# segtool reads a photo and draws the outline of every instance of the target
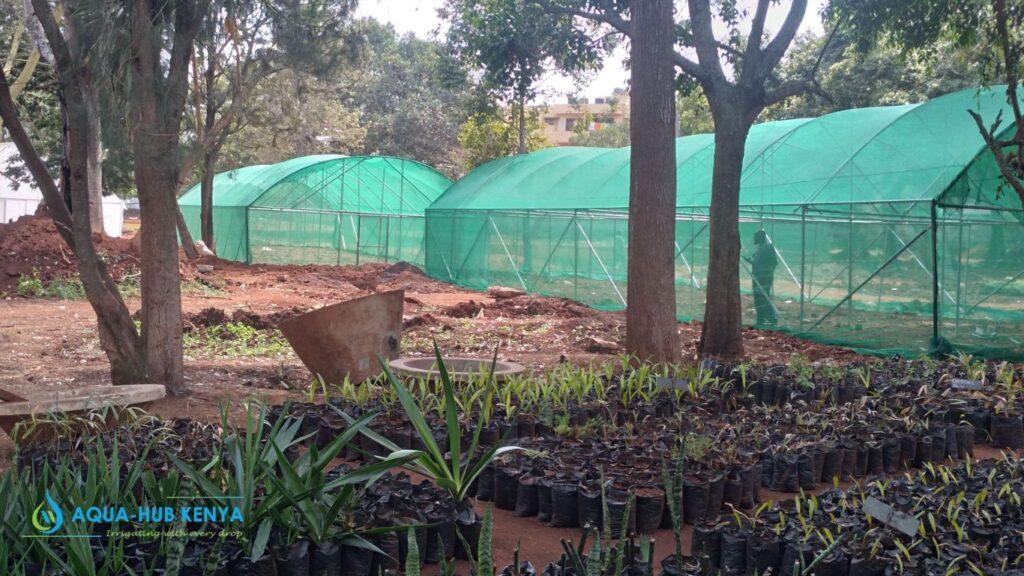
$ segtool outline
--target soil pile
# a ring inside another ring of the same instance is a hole
[[[600,312],[574,301],[563,298],[522,295],[516,297],[499,300],[489,309],[499,313],[498,315],[511,318],[539,316],[548,316],[556,318],[590,318],[600,316]]]
[[[186,332],[195,328],[208,328],[229,323],[242,324],[257,329],[269,329],[284,321],[306,312],[308,308],[295,306],[284,310],[270,313],[262,314],[246,309],[236,309],[230,314],[221,308],[210,307],[193,314],[186,314],[183,323]]]
[[[455,286],[429,278],[421,269],[414,265],[404,261],[400,261],[391,265],[379,263],[342,267],[343,275],[356,286],[364,290],[372,292],[382,292],[402,289],[408,292],[447,293],[459,291]]]
[[[76,267],[74,254],[61,237],[51,219],[45,215],[26,215],[11,223],[0,225],[0,291],[14,292],[21,276],[31,276],[35,270],[45,282],[76,275]],[[102,255],[115,279],[134,272],[138,265],[138,251],[132,239],[94,235],[94,243]]]

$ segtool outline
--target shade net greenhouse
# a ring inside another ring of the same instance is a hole
[[[763,230],[772,242],[778,263],[771,281],[770,313],[762,304],[763,316],[777,316],[776,328],[816,340],[878,353],[924,353],[939,335],[963,349],[992,356],[1021,357],[1024,334],[1024,215],[1014,192],[1001,186],[998,170],[967,110],[977,110],[988,123],[1001,111],[1010,118],[1003,89],[957,91],[921,104],[848,110],[816,118],[768,122],[754,126],[747,141],[742,181],[740,230],[744,257],[753,256],[755,232]],[[427,210],[427,270],[431,275],[474,288],[501,285],[576,299],[602,309],[621,309],[625,304],[630,149],[565,148],[548,149],[483,165],[455,184]],[[682,320],[702,318],[708,257],[708,227],[714,135],[694,135],[676,139],[678,177],[675,252],[678,315]],[[744,323],[756,323],[750,263],[744,258],[740,269]]]
[[[214,238],[218,257],[250,263],[302,264],[354,264],[371,261],[424,263],[424,209],[452,184],[443,174],[419,162],[393,157],[350,157],[334,155],[318,155],[297,158],[271,165],[250,166],[215,175],[213,187]],[[197,183],[178,200],[192,237],[200,238],[200,187]]]

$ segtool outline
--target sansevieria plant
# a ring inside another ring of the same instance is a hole
[[[469,449],[464,449],[461,436],[459,405],[455,399],[454,387],[436,342],[434,346],[439,376],[443,391],[443,413],[446,425],[447,453],[438,444],[424,413],[403,382],[393,374],[385,360],[379,359],[385,373],[425,450],[417,451],[419,456],[406,464],[407,468],[431,479],[439,486],[448,490],[456,504],[463,504],[468,497],[470,488],[483,469],[499,455],[522,449],[516,446],[502,446],[500,442],[489,448],[476,458],[481,430],[486,426],[483,422],[476,423]],[[489,412],[485,407],[493,402],[495,388],[494,371],[497,360],[496,350],[481,399],[481,415]],[[405,452],[399,446],[365,427],[363,433],[392,452]],[[349,415],[342,413],[351,422],[355,422]],[[466,417],[470,416],[467,410]]]

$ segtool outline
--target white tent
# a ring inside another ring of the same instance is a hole
[[[117,237],[121,237],[125,208],[125,202],[115,194],[111,194],[103,197],[102,205],[103,209],[103,225],[104,231],[108,236]]]
[[[42,193],[32,184],[16,182],[2,174],[12,160],[16,159],[18,154],[16,147],[13,143],[2,143],[0,147],[0,223],[7,223],[15,220],[26,214],[34,214],[42,200]],[[121,237],[125,208],[125,202],[116,195],[111,194],[103,197],[102,206],[104,231],[108,236]]]
[[[12,159],[16,158],[18,153],[14,143],[2,143],[0,147],[0,223],[7,223],[27,214],[33,214],[42,200],[42,193],[33,185],[21,182],[17,182],[2,174]]]

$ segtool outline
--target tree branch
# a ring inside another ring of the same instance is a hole
[[[539,6],[547,13],[552,14],[570,15],[610,26],[618,32],[630,38],[632,37],[632,29],[631,22],[623,18],[609,7],[600,12],[596,12],[551,4],[549,0],[530,0],[528,1]],[[675,50],[674,59],[675,65],[688,75],[701,82],[709,81],[709,76],[698,63]],[[721,49],[731,49],[731,47],[719,44]]]
[[[782,59],[795,37],[806,14],[807,0],[794,0],[779,32],[763,51],[757,67],[753,71],[755,83],[767,79],[776,66]],[[749,68],[744,67],[744,72]]]
[[[1013,161],[1003,149],[1005,143],[999,142],[995,135],[1001,122],[1001,112],[997,117],[991,128],[986,127],[979,113],[973,110],[967,110],[975,122],[988,148],[992,152],[1004,181],[1014,189],[1023,207],[1024,205],[1024,184],[1021,180],[1019,172],[1014,170]]]
[[[712,15],[709,0],[688,0],[689,9],[694,45],[698,58],[699,67],[705,77],[703,81],[717,83],[726,81],[718,52],[718,42],[714,35]]]
[[[817,80],[813,79],[806,79],[788,80],[772,90],[766,91],[763,99],[764,107],[774,105],[791,97],[806,93],[814,94],[824,99],[829,103],[833,102],[831,96],[823,90]]]
[[[75,246],[72,218],[62,195],[37,150],[36,150],[22,124],[11,94],[6,76],[0,66],[0,117],[28,170],[39,188],[56,227],[61,236],[74,252]]]
[[[744,68],[748,66],[753,68],[757,67],[762,54],[761,43],[764,33],[764,27],[766,18],[770,4],[770,0],[758,0],[755,14],[752,21],[751,28],[747,41],[747,45],[743,60]]]

